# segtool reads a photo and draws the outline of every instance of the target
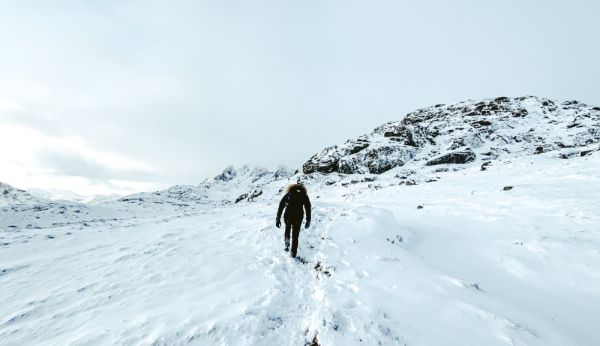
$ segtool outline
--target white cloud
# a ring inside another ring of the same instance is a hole
[[[0,112],[6,112],[11,111],[9,112],[22,111],[26,109],[18,103],[4,100],[0,100]]]
[[[0,163],[0,180],[14,185],[20,188],[38,188],[70,190],[83,195],[117,193],[128,193],[156,187],[155,178],[155,168],[146,163],[120,155],[90,148],[82,139],[74,136],[58,137],[47,136],[38,131],[18,125],[0,123],[0,155],[3,159]],[[144,177],[150,178],[149,181],[142,181]]]

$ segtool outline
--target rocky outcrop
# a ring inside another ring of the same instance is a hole
[[[478,161],[488,161],[507,156],[538,154],[566,148],[577,148],[600,142],[600,107],[591,107],[577,101],[556,102],[548,99],[527,96],[515,98],[503,97],[478,101],[466,101],[448,105],[439,104],[409,113],[402,120],[385,123],[368,134],[325,149],[311,157],[303,166],[303,173],[381,174],[400,166],[422,162],[427,166],[449,164],[467,164]]]
[[[223,172],[215,177],[214,180],[221,181],[225,181],[223,182],[229,181],[235,178],[237,174],[237,172],[233,166],[229,166],[223,170]]]
[[[263,194],[263,190],[259,187],[255,188],[251,191],[247,193],[242,194],[236,198],[235,203],[238,203],[244,201],[253,202],[255,199]]]
[[[467,151],[461,152],[455,152],[446,154],[442,156],[436,158],[427,162],[426,165],[429,166],[444,164],[463,164],[475,161],[476,156],[473,152]]]

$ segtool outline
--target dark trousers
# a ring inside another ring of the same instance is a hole
[[[301,227],[302,220],[296,222],[292,222],[286,219],[285,224],[285,232],[284,237],[286,248],[287,248],[290,242],[290,232],[292,237],[291,252],[291,257],[296,257],[298,244],[298,239]]]

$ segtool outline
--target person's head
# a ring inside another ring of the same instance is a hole
[[[299,183],[294,183],[296,184],[290,184],[287,189],[286,191],[287,193],[291,192],[295,190],[299,191],[305,194],[307,194],[307,192],[306,188],[303,184]]]

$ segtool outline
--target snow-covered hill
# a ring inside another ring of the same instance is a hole
[[[596,327],[600,314],[600,192],[599,109],[571,101],[562,103],[532,97],[463,102],[426,108],[381,126],[368,135],[325,150],[312,157],[299,173],[285,168],[273,172],[252,167],[230,168],[196,186],[177,186],[161,191],[137,194],[97,205],[72,204],[73,210],[61,203],[24,197],[23,191],[8,190],[0,216],[0,344],[276,345],[600,345]],[[283,232],[274,226],[275,212],[284,186],[300,180],[306,184],[314,207],[312,227],[301,231],[298,262],[283,251]],[[31,210],[55,203],[57,212]]]
[[[359,173],[381,174],[397,167],[408,165],[413,169],[450,163],[461,164],[472,162],[483,164],[499,158],[509,158],[541,153],[566,148],[562,153],[564,157],[587,154],[587,146],[600,142],[600,107],[592,107],[576,101],[558,103],[548,99],[533,97],[523,97],[515,98],[499,97],[495,99],[479,101],[466,101],[449,105],[437,105],[412,112],[399,121],[392,121],[376,128],[368,135],[364,135],[340,145],[327,148],[311,157],[303,166],[304,173],[326,173],[337,172],[346,174]]]
[[[68,225],[76,225],[79,227],[87,227],[92,223],[105,223],[119,219],[136,217],[127,211],[120,211],[110,207],[93,205],[68,201],[55,201],[34,196],[23,190],[16,189],[7,184],[0,183],[0,230],[17,231],[24,229],[38,229]]]

